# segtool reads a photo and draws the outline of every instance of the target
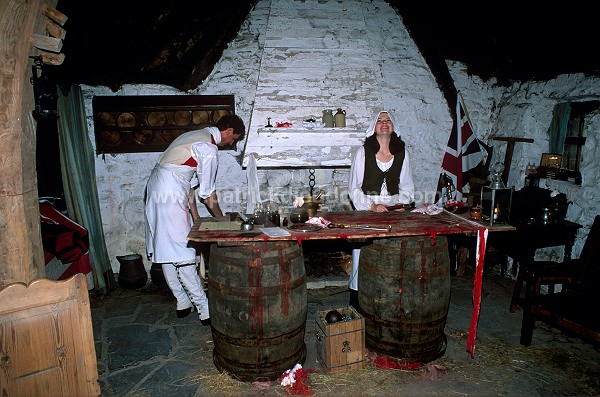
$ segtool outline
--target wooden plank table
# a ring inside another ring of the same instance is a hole
[[[297,240],[300,245],[303,240],[344,239],[352,241],[394,237],[428,235],[433,239],[438,235],[463,234],[477,234],[476,258],[477,262],[473,293],[474,302],[466,350],[474,358],[476,331],[479,317],[485,248],[487,237],[489,231],[509,231],[516,230],[512,225],[496,224],[492,226],[486,225],[481,222],[468,219],[468,213],[459,215],[445,211],[437,215],[430,215],[408,211],[380,213],[369,211],[326,212],[316,214],[330,222],[347,226],[354,225],[366,225],[385,231],[353,228],[324,228],[317,231],[305,232],[285,229],[290,232],[289,236],[270,237],[260,231],[257,226],[252,230],[248,231],[236,230],[200,230],[203,223],[212,222],[230,222],[229,217],[209,218],[200,218],[193,225],[187,240],[203,243],[215,243],[226,246],[260,242],[274,241]]]
[[[208,222],[229,222],[229,217],[209,217],[201,218],[195,222],[187,238],[192,241],[201,242],[213,242],[224,245],[230,245],[237,243],[264,241],[298,240],[300,242],[304,240],[343,239],[351,240],[408,236],[465,233],[474,235],[478,230],[486,228],[492,231],[505,231],[516,230],[513,226],[502,224],[496,224],[490,227],[481,222],[471,221],[465,214],[457,215],[445,210],[440,214],[434,216],[409,211],[380,213],[369,211],[326,212],[316,214],[326,220],[336,224],[351,225],[366,225],[376,228],[386,228],[391,225],[390,231],[385,231],[349,228],[325,228],[312,232],[304,232],[285,229],[290,232],[291,236],[269,237],[258,229],[260,225],[249,231],[235,230],[199,230],[202,224]]]

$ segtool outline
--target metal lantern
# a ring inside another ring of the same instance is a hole
[[[504,167],[502,163],[498,162],[493,165],[491,172],[492,178],[490,185],[482,187],[480,196],[481,212],[482,221],[489,221],[489,226],[493,226],[494,223],[509,223],[512,195],[512,189],[506,187],[501,178]]]

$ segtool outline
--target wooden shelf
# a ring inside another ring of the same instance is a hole
[[[94,127],[97,154],[112,153],[158,152],[164,151],[173,140],[184,132],[203,128],[214,124],[225,114],[235,114],[234,95],[187,95],[185,96],[97,96],[93,98],[92,104],[94,116]],[[230,147],[222,147],[221,150],[236,150],[235,145]]]

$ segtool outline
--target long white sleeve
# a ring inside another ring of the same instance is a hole
[[[364,170],[365,156],[364,147],[361,146],[357,148],[352,161],[348,186],[350,199],[356,210],[370,210],[370,205],[374,202],[368,196],[363,193],[362,186],[364,175]]]
[[[218,166],[218,150],[216,144],[200,142],[192,145],[192,151],[197,161],[196,173],[198,178],[199,186],[196,191],[198,196],[203,199],[208,198],[216,189],[216,178]]]
[[[414,202],[414,196],[415,192],[414,183],[412,176],[412,172],[410,160],[410,156],[408,150],[405,150],[405,155],[400,176],[399,183],[399,192],[398,196],[397,203],[408,204]]]

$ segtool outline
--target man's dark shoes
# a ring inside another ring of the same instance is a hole
[[[191,312],[192,311],[192,307],[188,307],[190,308],[179,310],[177,310],[176,315],[177,313],[177,318],[184,318],[188,316]]]
[[[209,326],[211,325],[211,321],[210,318],[208,318],[204,320],[200,320],[202,325],[205,326]]]

